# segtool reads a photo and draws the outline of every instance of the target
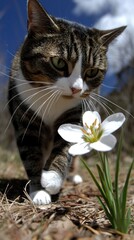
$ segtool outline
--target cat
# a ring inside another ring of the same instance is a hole
[[[30,181],[30,189],[29,194],[33,202],[38,205],[51,203],[51,199],[52,195],[58,194],[67,175],[71,164],[72,158],[68,153],[69,144],[67,143],[58,135],[57,130],[60,125],[64,123],[72,123],[77,124],[81,122],[82,110],[82,102],[89,98],[91,92],[97,90],[103,80],[107,67],[107,62],[106,53],[109,45],[118,35],[122,33],[125,27],[121,27],[110,30],[103,30],[91,29],[76,23],[50,16],[37,0],[28,0],[28,33],[22,45],[14,57],[10,75],[8,97],[8,104],[12,122],[14,127],[18,149],[25,168]]]

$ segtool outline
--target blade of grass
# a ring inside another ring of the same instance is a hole
[[[110,171],[108,159],[107,155],[105,153],[105,168],[107,180],[109,187],[109,188],[111,191],[112,192],[113,192],[113,188],[111,176]]]
[[[88,171],[93,180],[101,194],[105,201],[106,197],[105,199],[105,194],[102,188],[99,183],[96,179],[95,177],[88,166],[85,161],[81,158],[81,160]]]
[[[109,202],[109,199],[111,199],[111,194],[112,196],[113,191],[111,191],[110,187],[109,189],[109,184],[108,184],[105,172],[103,172],[103,171],[99,165],[97,163],[97,167],[100,179],[101,184],[104,191],[105,195]]]
[[[111,213],[110,214],[108,207],[107,209],[107,205],[104,204],[100,197],[97,197],[100,203],[100,204],[105,212],[106,215],[112,225],[113,228],[115,228],[114,218],[113,217]]]
[[[121,210],[119,206],[119,189],[118,185],[119,173],[120,164],[121,152],[123,140],[123,138],[122,134],[121,134],[118,146],[117,153],[116,163],[115,170],[115,175],[114,186],[115,192],[116,206],[118,213],[120,213],[120,209]]]
[[[109,199],[106,195],[106,193],[109,193],[108,189],[107,189],[105,194],[105,190],[103,189],[103,185],[101,188],[101,186],[98,181],[97,181],[95,177],[91,171],[89,167],[83,159],[81,159],[84,165],[88,171],[93,180],[101,194],[105,202],[109,209],[109,212],[111,212],[111,215],[115,216],[115,211],[114,213],[115,210],[113,206],[111,206],[111,202],[110,204]]]
[[[108,188],[109,189],[110,189],[112,193],[113,189],[111,177],[109,166],[108,161],[107,154],[101,153],[99,151],[99,156],[101,161],[101,165],[104,173],[106,174],[104,174],[105,176],[105,181],[107,182]]]
[[[126,220],[125,229],[124,229],[126,234],[127,231],[128,233],[128,229],[131,222],[131,209],[129,208],[126,214],[126,218],[125,216]]]
[[[128,185],[130,177],[131,172],[134,164],[134,160],[133,160],[129,168],[125,182],[124,186],[120,195],[120,203],[122,207],[122,216],[125,216],[126,206],[127,195]]]

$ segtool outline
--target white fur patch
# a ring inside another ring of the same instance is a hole
[[[31,191],[30,196],[33,202],[37,205],[42,205],[51,203],[51,196],[48,194],[50,193],[48,193],[44,190],[40,190],[38,191],[32,192]]]
[[[83,180],[81,176],[79,175],[74,175],[72,180],[74,184],[79,184],[83,182]]]
[[[63,182],[63,180],[59,174],[57,172],[53,171],[44,171],[43,169],[41,177],[41,184],[43,188],[45,188],[46,191],[53,195],[53,194],[57,194],[60,190]]]
[[[83,80],[81,76],[81,71],[82,59],[82,55],[80,54],[78,61],[77,61],[73,70],[70,76],[66,78],[67,77],[63,77],[59,79],[56,83],[56,85],[60,88],[62,88],[63,92],[63,94],[67,96],[71,96],[72,94],[71,88],[81,89],[80,90],[82,91],[78,93],[80,94],[74,95],[74,98],[79,98],[81,93],[82,93],[83,87]]]
[[[17,90],[20,94],[21,100],[22,98],[23,103],[28,105],[28,108],[31,108],[37,115],[41,117],[44,122],[49,125],[52,125],[58,117],[66,111],[78,105],[81,101],[81,99],[74,97],[70,98],[66,98],[64,97],[65,95],[70,96],[72,95],[69,83],[68,78],[64,78],[64,81],[62,81],[61,86],[58,81],[53,85],[49,86],[48,89],[38,88],[34,87],[31,85],[29,83],[24,77],[21,70],[19,70],[17,75],[15,79],[16,82]],[[21,79],[21,82],[18,80]],[[69,93],[68,91],[67,89],[69,89]]]

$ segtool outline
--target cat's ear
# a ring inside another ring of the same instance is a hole
[[[29,0],[27,1],[28,13],[28,31],[38,32],[51,33],[59,32],[59,28],[52,18],[49,15],[42,7],[39,3],[38,0]]]
[[[126,26],[123,26],[121,27],[109,30],[99,30],[99,35],[102,40],[103,44],[103,45],[107,46],[118,36],[125,30]]]

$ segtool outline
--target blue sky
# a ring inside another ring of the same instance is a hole
[[[4,71],[8,74],[11,63],[13,56],[18,49],[21,43],[22,43],[27,32],[27,0],[5,0],[0,2],[0,55],[1,53],[0,62],[1,66],[0,67],[0,71]],[[59,0],[53,1],[55,0],[39,0],[42,4],[51,15],[58,17],[64,18],[69,20],[78,22],[84,25],[91,27],[93,27],[93,26],[97,20],[97,16],[89,14],[91,15],[90,16],[84,13],[82,14],[74,14],[74,12],[75,4],[73,0],[66,0],[68,1]],[[4,78],[4,82],[7,78],[8,77],[1,77],[1,82]],[[111,82],[111,78],[107,78],[107,82],[105,83]],[[2,64],[7,66],[6,67],[3,68]]]

